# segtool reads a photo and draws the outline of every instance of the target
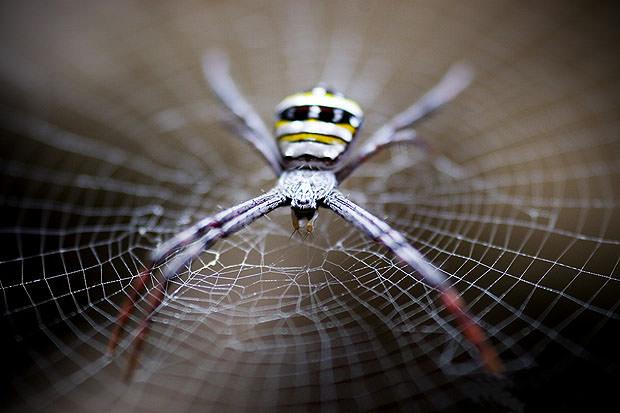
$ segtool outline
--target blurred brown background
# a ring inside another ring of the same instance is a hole
[[[618,13],[611,2],[432,1],[56,2],[27,1],[0,5],[0,119],[1,225],[0,282],[5,362],[2,403],[11,411],[48,411],[361,410],[384,409],[519,411],[596,409],[613,398],[619,370],[614,334],[618,327],[620,246],[618,204],[620,77]],[[366,114],[366,134],[430,88],[454,61],[466,61],[476,69],[476,82],[449,106],[420,126],[419,131],[468,172],[461,180],[440,175],[411,148],[397,148],[373,160],[345,184],[345,192],[393,224],[436,265],[446,271],[492,339],[507,366],[505,378],[486,377],[431,291],[408,279],[406,271],[383,250],[324,211],[313,239],[291,239],[288,213],[278,212],[203,254],[169,291],[174,297],[159,313],[134,382],[121,382],[131,340],[114,360],[104,359],[105,345],[126,287],[154,247],[193,220],[270,188],[274,180],[259,158],[220,125],[218,108],[203,80],[199,61],[206,48],[224,49],[231,56],[233,77],[268,122],[274,106],[284,96],[325,80],[360,102]]]

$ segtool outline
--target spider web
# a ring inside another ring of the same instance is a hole
[[[406,406],[428,411],[472,407],[516,411],[529,406],[574,407],[587,392],[589,405],[612,397],[611,384],[617,379],[618,363],[610,338],[619,321],[618,176],[620,169],[617,33],[610,8],[602,6],[487,1],[485,2],[252,2],[225,4],[133,2],[80,5],[59,2],[53,6],[30,3],[2,5],[2,95],[0,277],[6,367],[4,402],[11,410],[164,411],[324,408],[365,410]],[[231,54],[233,76],[267,121],[279,98],[324,80],[359,101],[366,111],[365,136],[430,88],[453,62],[467,60],[477,71],[476,81],[460,97],[417,129],[462,169],[456,178],[439,173],[412,148],[397,147],[363,165],[343,187],[344,192],[395,227],[447,276],[490,337],[506,367],[504,378],[488,377],[433,290],[416,281],[405,266],[329,212],[322,211],[314,234],[306,238],[292,236],[288,211],[279,210],[201,254],[174,280],[154,321],[132,383],[122,381],[136,327],[146,312],[139,304],[115,357],[106,357],[106,346],[120,305],[153,249],[195,220],[268,190],[275,180],[261,158],[222,127],[219,109],[201,77],[200,60],[204,49],[216,46]]]

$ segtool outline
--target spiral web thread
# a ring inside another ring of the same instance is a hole
[[[88,8],[15,6],[3,14],[5,61],[0,68],[6,90],[2,109],[1,206],[0,296],[7,335],[23,352],[10,383],[17,396],[9,400],[11,408],[156,410],[231,409],[315,406],[366,409],[406,404],[434,411],[470,401],[518,409],[524,402],[509,390],[511,378],[550,362],[549,348],[563,361],[575,359],[615,366],[602,342],[619,320],[618,155],[618,61],[611,58],[616,31],[606,21],[607,10],[554,4],[532,7],[513,2],[417,3],[293,2],[167,6],[92,5]],[[200,57],[208,46],[229,51],[236,80],[267,121],[279,98],[323,80],[357,99],[366,110],[366,135],[431,87],[454,61],[467,60],[478,72],[474,84],[445,109],[421,125],[418,131],[463,169],[460,178],[443,175],[411,148],[397,147],[359,169],[342,190],[405,234],[411,243],[448,276],[488,335],[506,366],[506,378],[489,378],[481,371],[476,355],[436,296],[388,252],[324,210],[311,238],[292,237],[288,211],[279,210],[203,253],[171,283],[165,303],[157,313],[132,384],[121,381],[135,330],[145,313],[140,303],[115,358],[105,357],[106,345],[122,300],[153,249],[195,220],[268,190],[275,181],[258,156],[221,126],[219,109],[200,76]],[[26,23],[37,31],[19,30]]]

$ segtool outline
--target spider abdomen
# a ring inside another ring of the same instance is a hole
[[[275,133],[279,149],[286,165],[295,167],[306,164],[315,167],[328,167],[338,159],[349,147],[362,123],[363,113],[359,105],[355,102],[338,93],[319,86],[309,91],[292,95],[284,99],[276,108],[276,116]]]

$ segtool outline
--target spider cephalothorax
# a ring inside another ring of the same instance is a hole
[[[292,214],[293,227],[297,231],[300,227],[305,227],[307,232],[312,232],[314,222],[317,217],[317,209],[319,205],[337,185],[337,181],[333,172],[329,171],[319,171],[303,169],[298,170],[284,171],[279,179],[278,186],[279,190],[286,198],[290,202]]]
[[[310,90],[288,96],[276,107],[275,137],[278,142],[278,146],[285,167],[311,167],[323,169],[332,168],[342,156],[350,147],[363,121],[363,113],[361,107],[354,101],[337,92],[322,85],[318,85]]]
[[[385,147],[399,143],[413,144],[429,155],[429,147],[412,128],[415,123],[452,99],[470,83],[471,73],[462,66],[456,66],[448,72],[440,82],[417,102],[391,119],[374,133],[353,156],[343,159],[343,155],[348,152],[363,119],[363,113],[358,104],[340,94],[321,86],[285,98],[276,108],[277,118],[274,138],[258,115],[237,89],[229,75],[227,59],[222,54],[212,53],[205,57],[204,68],[206,77],[215,93],[236,120],[240,134],[263,156],[279,179],[274,188],[252,199],[204,218],[167,241],[154,251],[150,265],[133,281],[126,301],[119,313],[117,324],[109,343],[109,353],[115,351],[138,296],[144,292],[155,268],[161,268],[163,276],[155,279],[153,291],[149,291],[148,315],[140,326],[127,372],[133,371],[141,347],[144,342],[152,315],[163,302],[168,281],[176,277],[183,266],[220,239],[232,234],[279,207],[291,206],[294,229],[304,226],[307,231],[311,231],[319,207],[330,209],[365,234],[385,246],[412,269],[411,275],[437,290],[445,307],[454,317],[464,336],[479,352],[483,365],[491,372],[501,371],[501,363],[481,328],[469,316],[458,293],[449,283],[444,274],[435,267],[397,231],[380,219],[353,202],[337,189],[338,185],[365,161]]]

